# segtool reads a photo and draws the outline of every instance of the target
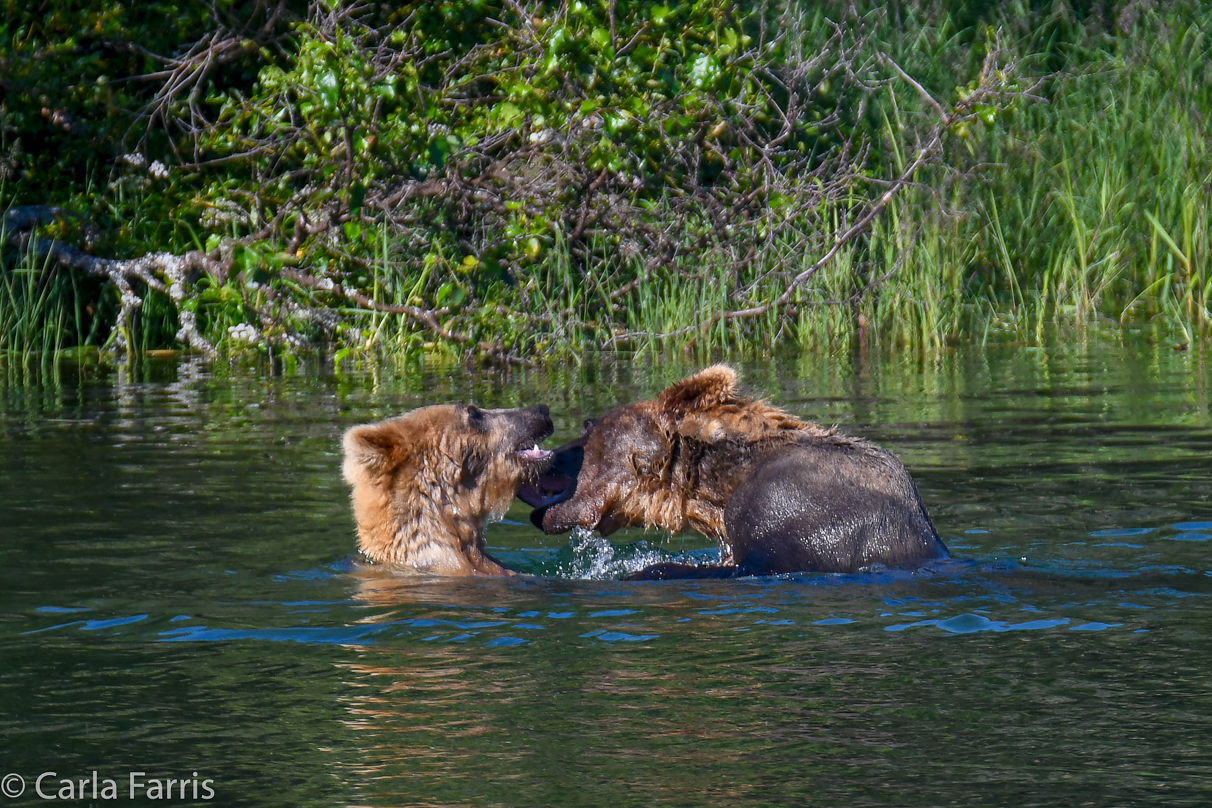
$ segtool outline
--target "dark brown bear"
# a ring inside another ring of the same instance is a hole
[[[948,555],[905,468],[893,455],[869,443],[801,420],[762,401],[738,395],[735,370],[719,364],[666,389],[654,400],[625,405],[588,424],[582,438],[556,450],[554,469],[572,482],[562,492],[559,477],[548,476],[520,495],[537,509],[531,518],[550,534],[580,526],[606,535],[626,526],[656,527],[674,533],[690,527],[721,542],[721,566],[708,567],[661,563],[631,576],[642,579],[775,574],[801,571],[852,572],[877,564],[910,568]]]

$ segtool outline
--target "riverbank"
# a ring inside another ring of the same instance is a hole
[[[128,8],[85,27],[21,11],[26,38],[4,45],[0,204],[7,209],[0,261],[0,348],[9,364],[43,363],[66,349],[134,355],[182,347],[206,355],[326,353],[335,357],[481,356],[504,365],[561,361],[595,351],[753,353],[789,347],[845,353],[854,344],[927,355],[959,342],[1042,342],[1048,333],[1141,328],[1180,350],[1206,339],[1211,297],[1212,122],[1212,12],[1194,3],[1155,9],[1128,2],[1097,12],[1074,5],[1040,12],[1015,4],[806,12],[773,4],[751,11],[707,1],[673,9],[640,5],[500,8],[472,2],[408,8],[403,15],[352,14],[318,4],[272,19],[237,24],[179,11],[178,25],[149,31],[151,20]],[[48,89],[65,107],[46,107]],[[140,43],[137,56],[114,42]],[[223,66],[202,68],[206,52]]]

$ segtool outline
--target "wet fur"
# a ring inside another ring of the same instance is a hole
[[[578,445],[585,454],[572,495],[546,508],[540,520],[546,532],[559,532],[575,526],[598,529],[604,535],[633,524],[678,533],[689,527],[720,542],[723,565],[752,561],[751,568],[783,572],[790,566],[838,571],[873,563],[900,564],[945,553],[908,473],[893,456],[874,445],[797,418],[761,400],[738,394],[736,372],[719,364],[669,387],[655,399],[617,408],[588,426]],[[835,513],[804,533],[793,523],[769,533],[769,515],[788,506],[804,514]],[[818,481],[806,487],[790,481],[781,502],[767,497],[802,472]],[[785,479],[764,472],[790,463]],[[734,540],[744,536],[744,544],[734,548]]]
[[[724,511],[729,498],[749,474],[756,458],[809,437],[857,445],[863,442],[800,419],[764,401],[738,395],[736,371],[725,365],[716,365],[668,388],[655,399],[618,408],[593,426],[621,436],[656,432],[659,442],[639,466],[632,456],[624,473],[611,480],[592,498],[605,515],[604,534],[626,525],[641,525],[677,533],[688,527],[720,541],[728,555]],[[612,447],[623,446],[625,440],[609,441]],[[593,466],[605,465],[594,457]]]
[[[454,404],[426,407],[396,418],[351,428],[343,437],[343,476],[350,486],[360,552],[373,562],[442,575],[513,574],[484,551],[484,528],[503,516],[521,485],[542,473],[544,466],[519,459],[515,451],[550,435],[550,420],[544,407],[523,410],[485,411]]]

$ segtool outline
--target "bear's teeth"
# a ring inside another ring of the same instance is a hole
[[[529,460],[543,460],[550,456],[551,452],[541,449],[536,442],[533,448],[522,449],[518,450],[518,454]]]

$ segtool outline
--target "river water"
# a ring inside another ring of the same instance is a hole
[[[304,366],[290,375],[172,361],[84,377],[68,368],[57,381],[0,380],[0,775],[20,774],[27,790],[5,804],[42,804],[34,783],[54,797],[75,777],[114,785],[118,801],[129,802],[130,780],[187,780],[171,803],[267,806],[628,805],[1167,806],[1212,804],[1212,400],[1206,354],[1139,339],[957,350],[936,360],[793,357],[739,366],[746,388],[814,421],[837,424],[899,453],[957,560],[930,570],[692,582],[618,582],[619,575],[653,559],[715,552],[703,538],[624,532],[610,537],[541,535],[519,505],[488,533],[491,551],[534,578],[419,581],[359,569],[337,445],[343,428],[426,404],[461,399],[492,407],[548,402],[561,441],[577,434],[582,419],[654,392],[698,367],[691,363],[600,360],[565,370],[506,374],[449,367],[341,368]],[[193,784],[206,781],[213,798],[194,798]]]

